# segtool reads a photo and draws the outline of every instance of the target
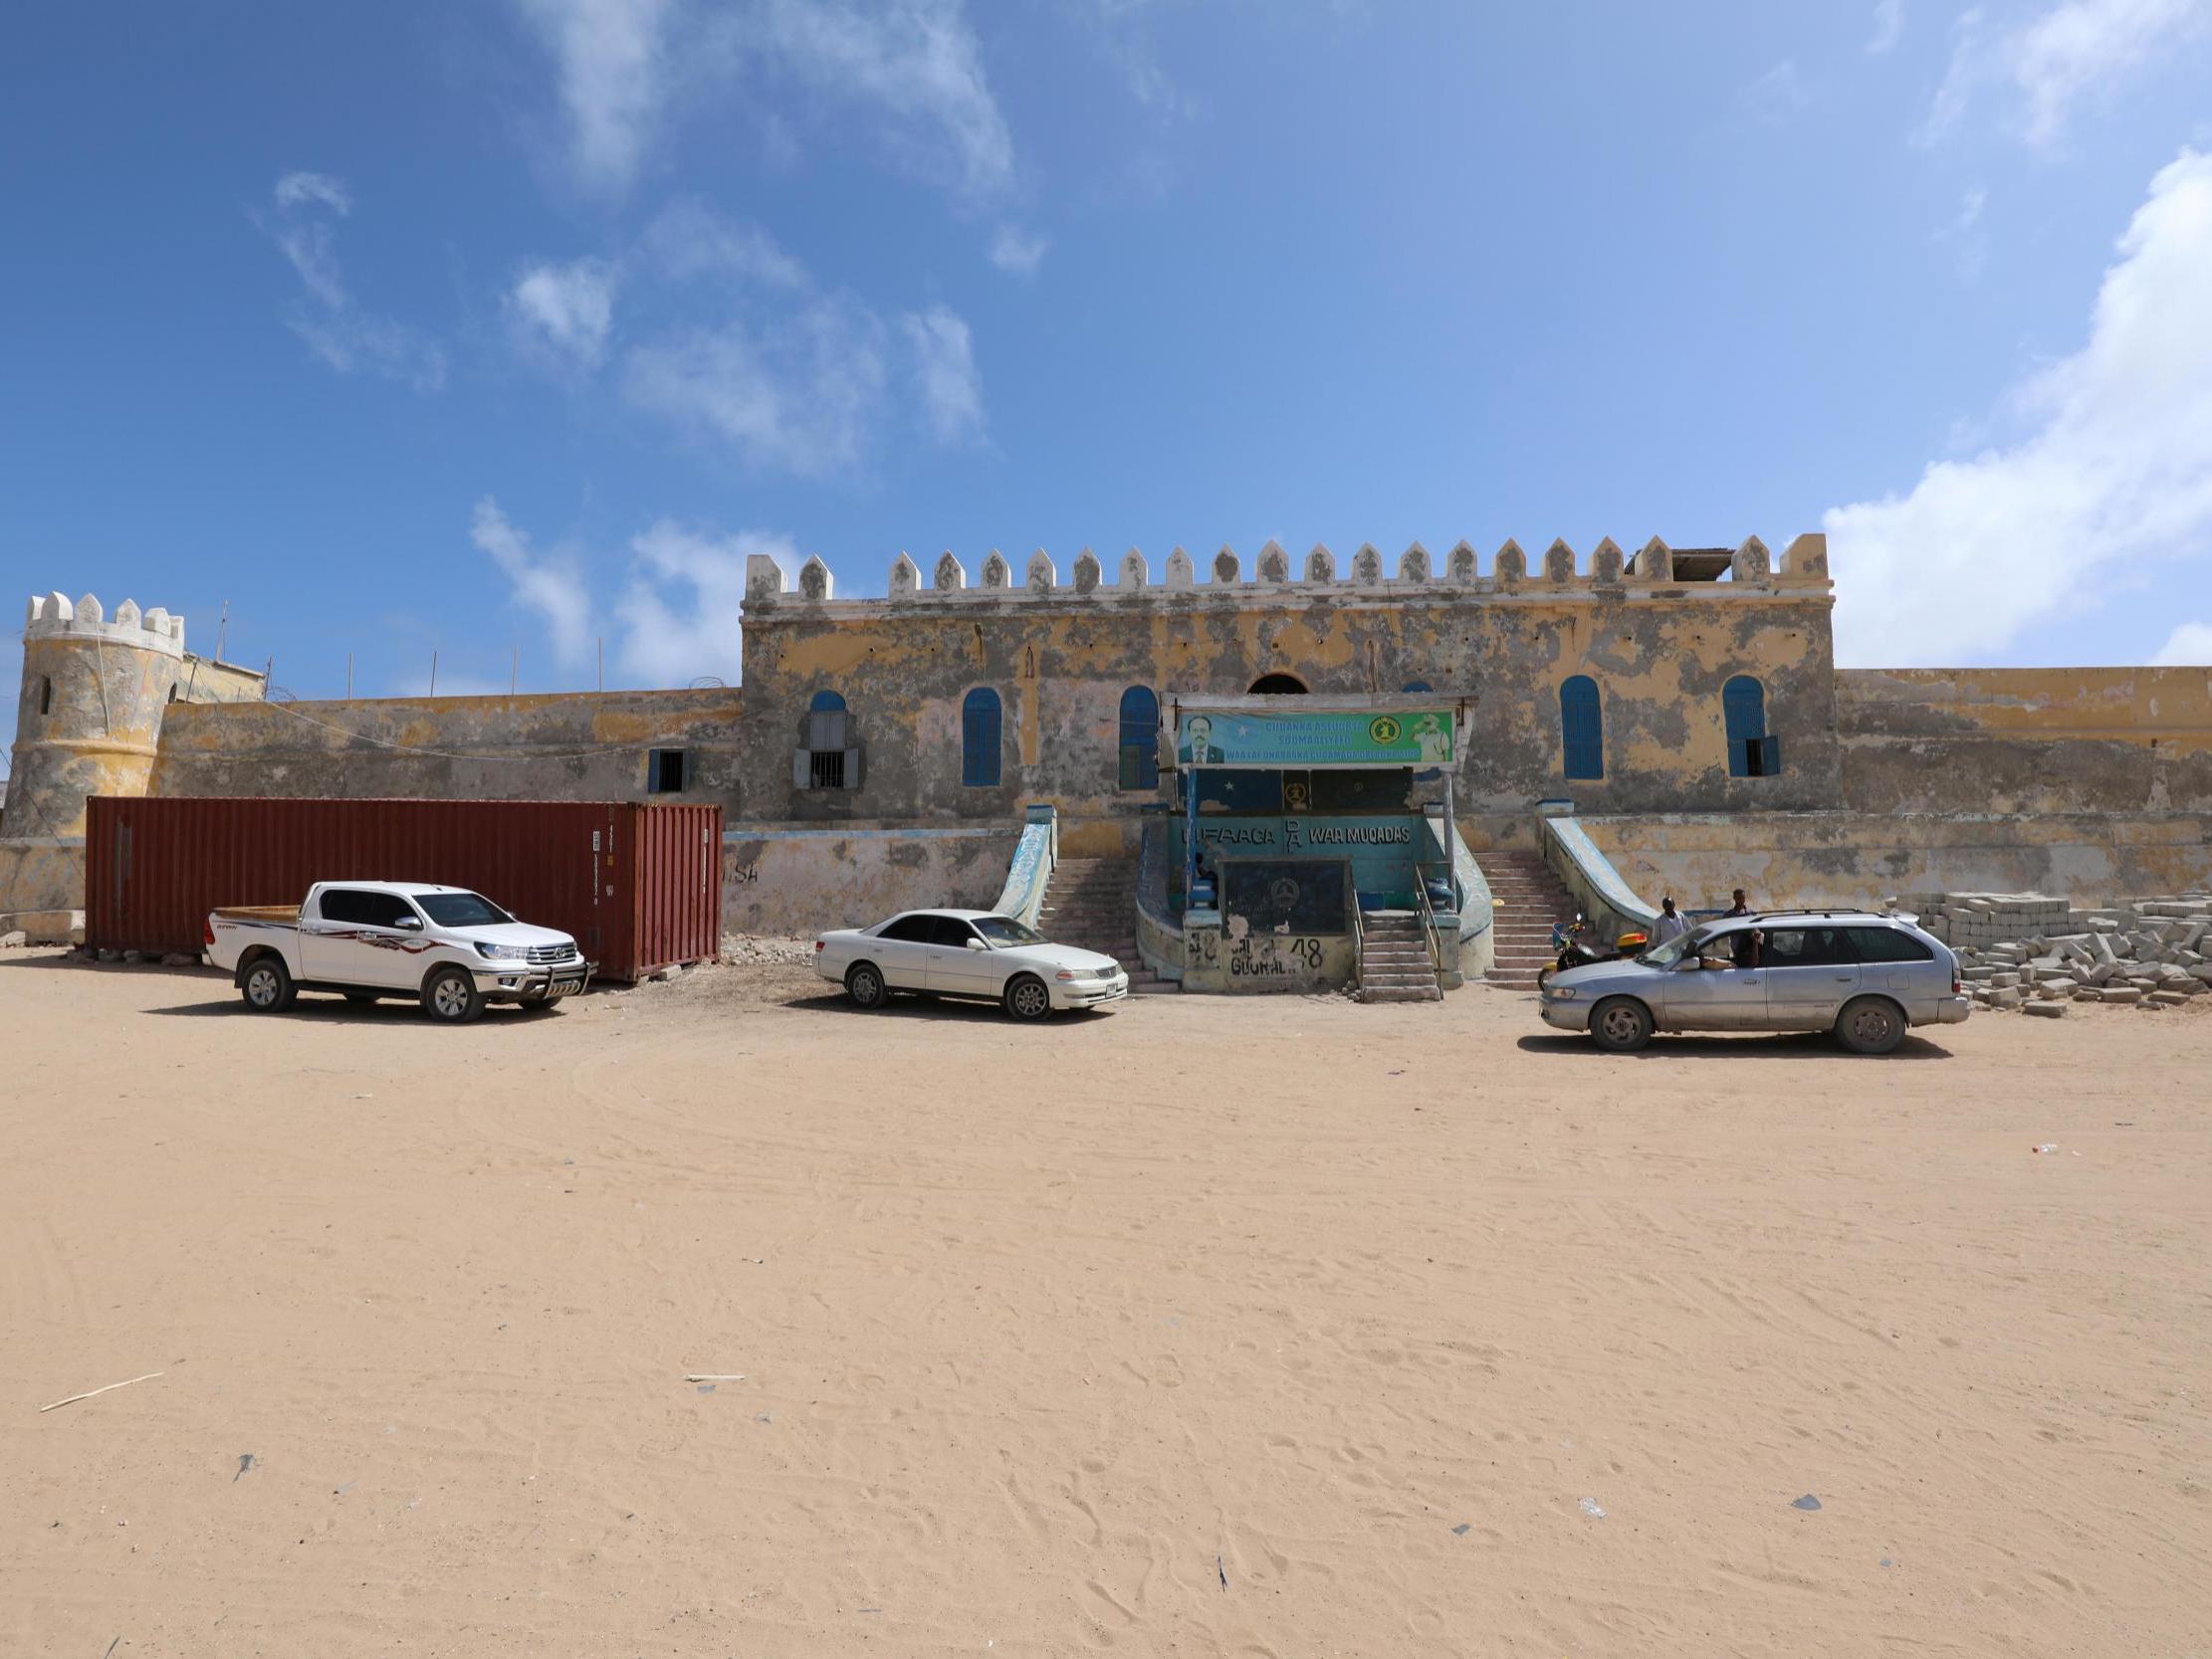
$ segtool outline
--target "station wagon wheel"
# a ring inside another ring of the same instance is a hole
[[[862,962],[849,969],[845,983],[849,998],[855,1006],[865,1010],[871,1010],[882,1006],[886,999],[885,984],[879,969],[872,963]]]
[[[1906,1031],[1906,1023],[1897,1007],[1885,998],[1869,996],[1858,998],[1847,1004],[1839,1017],[1836,1034],[1843,1045],[1854,1054],[1880,1055],[1891,1052],[1901,1043]]]
[[[1032,975],[1022,974],[1009,983],[1004,994],[1004,1006],[1010,1017],[1025,1021],[1041,1020],[1051,1012],[1049,992],[1043,982]]]
[[[1652,1015],[1642,1003],[1630,997],[1614,997],[1599,1003],[1591,1016],[1590,1033],[1599,1046],[1613,1052],[1631,1052],[1643,1048],[1650,1040],[1653,1030]]]
[[[484,1000],[471,975],[459,966],[447,966],[434,971],[422,990],[422,1005],[434,1019],[447,1023],[465,1023],[478,1017],[483,1012]]]
[[[282,960],[274,955],[264,955],[250,964],[240,981],[241,994],[247,1006],[255,1012],[278,1012],[290,1007],[295,1000],[296,992],[291,977]]]

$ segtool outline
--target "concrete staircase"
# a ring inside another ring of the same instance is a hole
[[[1557,955],[1549,940],[1552,925],[1573,918],[1575,904],[1541,854],[1488,851],[1475,855],[1497,904],[1494,910],[1494,963],[1485,976],[1487,983],[1509,989],[1534,991],[1537,973]]]
[[[1139,955],[1136,945],[1136,864],[1128,859],[1062,859],[1052,871],[1036,927],[1051,941],[1114,956],[1128,972],[1132,995],[1180,991],[1179,983],[1161,978]]]
[[[1363,913],[1359,971],[1362,1000],[1369,1002],[1439,1001],[1442,995],[1418,911],[1375,911]]]

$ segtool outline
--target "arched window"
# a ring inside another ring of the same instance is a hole
[[[53,681],[51,676],[42,676],[40,684],[39,713],[42,717],[50,715],[53,698]]]
[[[1119,704],[1118,789],[1151,791],[1158,787],[1159,711],[1156,694],[1145,686],[1133,686],[1124,691]]]
[[[988,688],[976,688],[967,693],[963,706],[963,785],[971,787],[996,787],[1001,780],[1001,705],[997,692]]]
[[[1280,672],[1272,672],[1262,676],[1252,684],[1247,695],[1306,695],[1308,687],[1295,676]]]
[[[1751,676],[1737,676],[1728,680],[1723,689],[1723,709],[1730,776],[1775,776],[1781,771],[1778,739],[1767,732],[1763,686]]]
[[[1565,778],[1572,780],[1600,780],[1604,776],[1601,703],[1597,686],[1591,676],[1577,675],[1565,680],[1560,689],[1561,726]]]
[[[1406,684],[1402,689],[1404,695],[1415,695],[1431,693],[1434,689],[1429,683],[1417,680]]]
[[[831,690],[821,690],[813,694],[809,706],[809,712],[817,713],[826,712],[844,712],[847,707],[841,695]]]

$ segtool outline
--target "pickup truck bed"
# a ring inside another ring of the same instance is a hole
[[[270,924],[295,928],[299,922],[301,906],[249,906],[221,907],[210,913],[213,919]]]

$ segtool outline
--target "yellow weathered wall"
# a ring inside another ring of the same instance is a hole
[[[173,705],[167,711],[149,792],[160,795],[501,799],[646,799],[719,803],[734,817],[741,805],[735,741],[743,694],[732,688],[691,691],[583,693],[474,698]],[[647,794],[647,752],[654,747],[686,748],[691,757],[686,789],[679,794]]]
[[[1970,815],[1952,814],[1764,813],[1760,814],[1584,817],[1578,820],[1630,887],[1653,906],[1669,893],[1686,909],[1726,906],[1731,889],[1742,886],[1754,907],[1866,905],[1935,893],[1966,891],[2037,892],[2089,902],[2173,893],[2212,885],[2212,819],[2174,814]]]
[[[853,817],[1010,818],[1025,800],[1051,800],[1071,819],[1133,814],[1150,797],[1117,789],[1120,697],[1130,686],[1148,686],[1166,706],[1175,695],[1241,695],[1264,673],[1292,672],[1315,693],[1394,694],[1423,682],[1443,702],[1468,698],[1472,711],[1454,786],[1462,810],[1520,811],[1535,799],[1569,793],[1588,810],[1834,806],[1837,782],[1827,591],[1714,584],[1651,592],[1537,584],[1513,593],[1312,591],[1246,585],[1133,592],[828,604],[748,603],[745,770],[769,795],[756,808],[793,821]],[[788,778],[813,694],[840,693],[867,760],[858,791],[792,789]],[[1729,777],[1720,686],[1739,673],[1766,685],[1770,727],[1782,738],[1784,774],[1770,778]],[[1599,685],[1605,731],[1605,778],[1565,782],[1558,689],[1573,674],[1590,674]],[[961,784],[962,702],[974,687],[990,687],[1001,698],[1001,783],[985,789]]]
[[[1842,671],[1835,678],[1845,805],[1866,811],[1944,812],[2212,812],[2212,669],[2100,668]]]

